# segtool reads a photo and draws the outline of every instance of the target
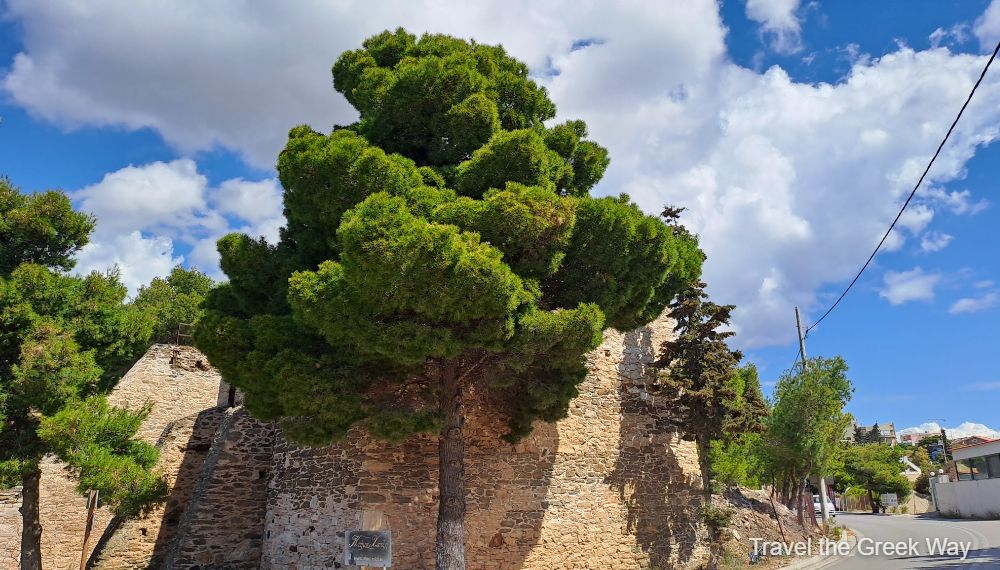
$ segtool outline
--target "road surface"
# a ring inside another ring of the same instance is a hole
[[[852,554],[838,558],[832,565],[824,565],[824,570],[911,569],[945,569],[964,570],[1000,568],[1000,521],[981,521],[946,519],[925,516],[853,514],[841,513],[836,516],[838,523],[856,531],[863,537]],[[967,549],[966,559],[955,553]],[[938,552],[928,552],[933,544]],[[886,549],[899,551],[886,553]],[[875,553],[881,547],[881,552]]]

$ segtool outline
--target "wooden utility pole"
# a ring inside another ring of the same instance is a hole
[[[89,539],[93,524],[94,514],[98,501],[99,490],[93,490],[88,494],[87,507],[87,513],[84,534],[80,563],[80,570],[85,570],[87,561],[88,547]]]
[[[819,480],[819,488],[821,517],[824,528],[828,526],[829,516],[827,505],[827,497],[825,481],[825,477],[821,476]],[[803,373],[806,369],[807,361],[805,346],[805,338],[801,323],[800,312],[796,305],[795,310],[796,323],[798,334],[801,360]]]

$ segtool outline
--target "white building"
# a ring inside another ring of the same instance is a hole
[[[1000,516],[1000,439],[954,450],[953,455],[958,481],[936,482],[933,486],[935,503],[940,512],[967,518],[992,518]]]

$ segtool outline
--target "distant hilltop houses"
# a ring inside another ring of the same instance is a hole
[[[845,430],[842,440],[847,443],[882,443],[890,445],[896,445],[899,441],[899,437],[896,432],[894,423],[890,422],[884,424],[876,423],[871,426],[865,426],[853,421]],[[878,439],[875,441],[876,433]]]

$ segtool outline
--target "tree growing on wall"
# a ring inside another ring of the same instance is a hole
[[[664,343],[662,360],[656,364],[662,369],[658,376],[658,393],[672,401],[676,410],[684,410],[677,419],[688,436],[697,442],[702,477],[703,509],[711,510],[713,469],[711,458],[712,442],[723,439],[728,434],[759,432],[762,428],[761,419],[766,413],[766,405],[760,392],[755,369],[737,369],[742,354],[728,347],[725,340],[735,334],[727,328],[734,306],[717,304],[708,300],[704,283],[696,283],[680,293],[670,305],[670,316],[676,320],[676,338]],[[716,517],[706,517],[710,534],[710,551],[709,568],[717,568],[721,544],[720,526],[711,521]]]
[[[94,223],[90,217],[73,211],[67,196],[56,191],[25,195],[5,179],[0,179],[0,486],[22,485],[22,513],[21,568],[30,570],[41,569],[40,539],[42,531],[38,512],[40,461],[46,453],[54,453],[66,462],[79,479],[78,491],[98,490],[103,504],[109,504],[117,514],[136,515],[165,496],[165,482],[150,470],[158,455],[155,448],[133,438],[149,409],[133,412],[109,407],[99,392],[114,381],[114,373],[143,349],[150,330],[149,321],[123,304],[126,291],[114,273],[75,277],[61,273],[74,267],[73,254],[86,244]]]
[[[605,149],[589,140],[582,120],[545,127],[556,111],[546,92],[529,79],[527,67],[500,48],[440,35],[414,36],[400,29],[368,38],[361,49],[343,53],[333,67],[334,85],[360,113],[359,122],[324,135],[305,126],[295,127],[278,161],[287,223],[276,246],[242,234],[220,239],[221,266],[230,280],[211,292],[195,336],[196,343],[228,380],[243,390],[247,408],[258,417],[278,420],[288,439],[316,445],[334,441],[358,424],[374,436],[397,442],[417,433],[438,433],[440,499],[437,524],[437,569],[464,569],[464,407],[470,389],[493,391],[510,428],[502,437],[513,442],[531,431],[533,421],[562,419],[585,374],[584,354],[599,344],[605,324],[626,330],[652,320],[684,285],[698,278],[703,257],[693,236],[677,234],[657,218],[643,214],[627,197],[590,198],[589,192],[609,164]]]

